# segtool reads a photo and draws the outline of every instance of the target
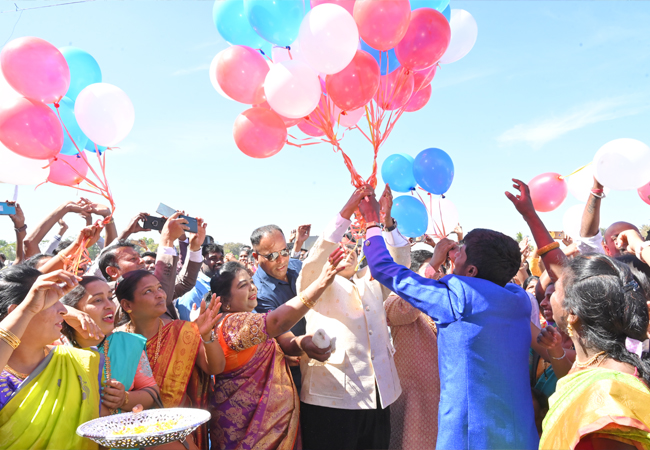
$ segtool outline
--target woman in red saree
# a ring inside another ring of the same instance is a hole
[[[130,320],[124,327],[125,331],[140,334],[147,338],[146,349],[155,380],[159,386],[163,407],[189,407],[207,409],[210,375],[215,375],[223,371],[225,364],[223,351],[216,341],[213,329],[218,319],[219,302],[215,302],[207,309],[203,303],[199,316],[194,323],[160,317],[167,311],[166,294],[157,278],[145,270],[138,270],[125,274],[118,282],[114,293]],[[195,436],[198,448],[207,449],[207,429],[200,426]]]
[[[289,450],[302,448],[299,432],[299,398],[284,355],[298,356],[306,352],[312,358],[324,361],[330,356],[330,348],[320,349],[313,344],[310,336],[295,336],[289,331],[314,305],[338,272],[337,266],[344,256],[343,250],[337,249],[330,257],[331,264],[326,264],[319,278],[297,296],[278,308],[265,314],[259,314],[252,312],[257,304],[257,289],[245,267],[237,262],[228,262],[211,281],[212,302],[222,301],[223,309],[227,314],[217,328],[217,338],[226,358],[226,369],[215,377],[215,390],[211,400],[212,420],[210,427],[212,450],[239,449],[268,449]]]

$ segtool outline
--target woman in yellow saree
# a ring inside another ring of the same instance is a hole
[[[65,309],[58,299],[78,285],[78,279],[71,273],[60,270],[43,275],[38,270],[23,266],[15,266],[0,272],[0,367],[4,368],[0,374],[0,449],[97,449],[97,444],[76,434],[76,429],[81,423],[100,417],[100,388],[99,379],[103,363],[98,352],[51,345],[60,335]]]
[[[147,337],[146,351],[154,377],[159,387],[163,405],[167,407],[189,407],[207,409],[210,375],[221,373],[225,366],[224,354],[215,338],[213,329],[219,317],[218,313],[220,305],[216,302],[207,309],[203,303],[198,317],[194,323],[160,317],[167,311],[166,294],[157,278],[145,270],[136,270],[126,274],[119,280],[114,293],[131,321],[120,329]],[[197,448],[207,448],[207,427],[200,427],[195,435]]]
[[[648,353],[648,303],[650,291],[644,276],[638,272],[633,273],[629,267],[607,256],[595,254],[575,257],[568,265],[556,285],[556,290],[551,299],[554,320],[561,329],[571,337],[576,349],[576,360],[569,374],[559,380],[556,392],[549,399],[550,409],[543,423],[543,432],[540,442],[540,449],[614,450],[621,449],[650,449],[650,361]]]

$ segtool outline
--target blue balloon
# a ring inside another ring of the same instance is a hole
[[[255,32],[249,23],[245,13],[243,0],[216,0],[213,6],[213,20],[220,35],[228,42],[234,45],[244,45],[256,49],[261,49],[270,56],[272,46]]]
[[[80,128],[76,120],[74,113],[74,102],[67,97],[63,97],[59,103],[59,108],[60,118],[66,128],[62,125],[64,140],[60,153],[67,155],[75,155],[79,153],[68,135],[69,132],[77,146],[81,150],[83,150],[87,143],[88,139]],[[52,104],[47,105],[52,109],[57,116],[56,107]]]
[[[442,150],[437,148],[429,148],[421,152],[416,156],[413,167],[413,173],[416,180],[419,185],[428,192],[435,195],[441,195],[447,192],[452,183],[454,175],[454,166],[452,160],[448,154]]]
[[[388,184],[393,191],[402,192],[408,192],[416,187],[417,183],[413,175],[413,168],[414,158],[406,154],[392,154],[382,163],[381,174],[384,183]]]
[[[380,60],[380,51],[375,49],[371,47],[366,43],[362,40],[360,40],[361,48],[362,50],[367,52],[372,55],[377,62],[380,65],[381,75],[387,75],[387,68],[391,73],[395,70],[401,66],[401,65],[396,56],[394,49],[391,49],[381,55],[381,63]]]
[[[405,195],[394,199],[391,214],[397,224],[398,229],[401,234],[407,237],[419,237],[426,233],[428,225],[428,214],[425,205],[419,200],[413,196]]]
[[[442,12],[445,17],[449,22],[450,20],[451,10],[450,6],[447,6]]]
[[[102,76],[100,67],[95,58],[85,51],[74,47],[69,46],[58,49],[63,55],[68,65],[70,72],[70,86],[65,96],[74,102],[81,91],[90,84],[98,83],[102,82]]]
[[[285,47],[290,45],[297,39],[300,26],[305,13],[305,0],[244,0],[244,4],[245,14],[250,25],[257,34],[266,40],[276,45]]]
[[[84,149],[93,153],[96,153],[96,147],[95,149],[96,144],[90,140],[88,140],[86,145]],[[97,145],[97,149],[99,150],[100,156],[105,150],[106,152],[107,147]]]
[[[410,0],[411,10],[415,10],[416,9],[425,7],[435,9],[442,13],[448,6],[451,0]]]

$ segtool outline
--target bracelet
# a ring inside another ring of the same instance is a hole
[[[14,228],[15,231],[17,232],[21,232],[26,230],[27,228],[27,224],[24,224],[24,225],[18,228]]]
[[[129,391],[125,391],[125,399],[120,408],[122,408],[129,403]]]
[[[561,360],[565,358],[566,354],[566,349],[563,348],[563,354],[562,356],[558,358],[554,357],[549,354],[550,357],[555,360]]]
[[[373,227],[377,227],[381,229],[383,229],[383,227],[381,223],[377,222],[370,222],[366,223],[366,230]]]
[[[606,196],[603,189],[592,189],[590,192],[590,194],[597,198],[602,199],[606,197]]]
[[[397,227],[397,222],[394,218],[393,221],[393,226],[391,227],[386,227],[385,226],[384,231],[390,232],[394,231]]]
[[[542,247],[537,250],[537,256],[541,256],[547,253],[560,247],[560,246],[559,242],[553,242],[549,244]]]
[[[2,340],[12,347],[14,350],[20,345],[21,341],[15,334],[10,331],[3,328],[0,328],[0,339]]]
[[[201,337],[202,342],[205,344],[210,344],[214,342],[215,340],[215,334],[214,329],[212,329],[210,335],[210,340],[208,341],[204,340],[202,336]]]
[[[317,299],[314,301],[308,301],[304,298],[302,293],[299,293],[298,296],[301,301],[307,308],[312,309],[316,304],[318,299]]]

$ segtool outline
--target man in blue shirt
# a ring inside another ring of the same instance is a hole
[[[218,273],[224,261],[224,252],[223,247],[217,244],[209,244],[202,247],[203,262],[194,288],[193,289],[177,299],[176,304],[180,319],[190,321],[192,311],[194,306],[199,309],[203,298],[210,288],[210,281],[213,276]]]
[[[290,258],[291,253],[287,246],[285,237],[281,229],[276,225],[268,225],[255,229],[251,236],[251,242],[253,249],[253,257],[258,261],[258,268],[252,279],[258,288],[257,299],[258,304],[255,310],[259,313],[264,313],[275,309],[297,295],[296,282],[303,263],[298,259]],[[310,225],[304,225],[299,227],[294,248],[300,249],[305,240],[309,237]],[[297,361],[290,367],[297,388],[300,393],[301,370]],[[306,322],[303,317],[291,330],[295,336],[306,335]]]
[[[536,449],[538,444],[528,372],[528,351],[531,343],[530,326],[531,303],[522,287],[508,283],[519,269],[520,257],[518,245],[512,238],[491,230],[475,229],[466,236],[462,248],[454,247],[454,242],[442,239],[435,248],[435,253],[447,255],[452,248],[456,254],[454,272],[438,281],[422,277],[394,262],[387,250],[379,226],[380,208],[373,195],[360,203],[360,210],[367,224],[367,231],[364,252],[373,277],[411,304],[434,319],[438,329],[438,341],[441,394],[439,407],[437,449]],[[382,197],[382,209],[387,209],[393,200],[388,185]]]

